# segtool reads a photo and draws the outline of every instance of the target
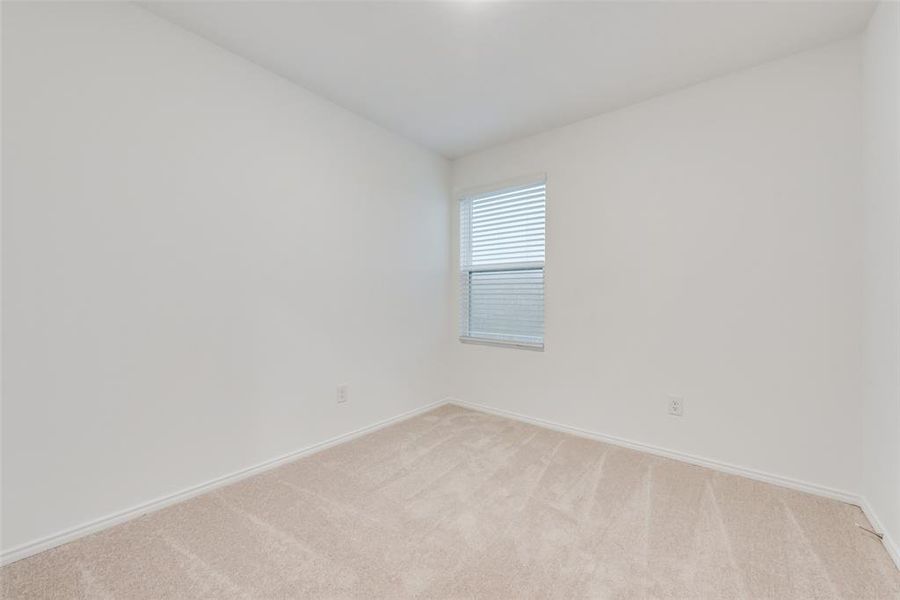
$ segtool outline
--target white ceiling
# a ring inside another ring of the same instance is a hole
[[[532,2],[195,2],[142,3],[155,13],[277,73],[322,96],[451,158],[494,144],[586,118],[716,76],[848,36],[863,29],[874,7],[869,2],[614,2],[592,3]]]

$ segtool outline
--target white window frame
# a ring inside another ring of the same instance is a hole
[[[474,272],[494,272],[507,270],[540,269],[545,293],[546,293],[546,257],[547,247],[546,203],[548,198],[546,174],[542,173],[496,184],[481,186],[460,191],[456,195],[458,201],[457,212],[457,242],[461,244],[463,223],[460,218],[463,203],[477,197],[489,194],[495,194],[531,185],[544,184],[545,214],[544,247],[544,260],[516,263],[506,263],[494,265],[481,265],[475,266],[467,265],[462,255],[469,249],[460,246],[457,255],[460,276],[459,289],[459,302],[469,302],[464,279]],[[543,308],[544,330],[541,342],[531,342],[471,336],[466,334],[469,324],[464,321],[468,317],[467,310],[464,318],[462,306],[460,308],[460,332],[459,339],[461,343],[514,348],[538,351],[544,351],[546,343],[546,303],[544,302]]]

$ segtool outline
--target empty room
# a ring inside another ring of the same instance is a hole
[[[900,1],[529,1],[75,1],[2,1],[2,469],[0,473],[0,597],[6,599],[669,599],[900,599]]]

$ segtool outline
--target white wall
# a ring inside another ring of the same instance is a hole
[[[20,5],[3,2],[3,486],[4,551],[437,400],[443,395],[435,384],[439,355],[453,326],[448,320],[447,162],[130,4]],[[334,390],[339,382],[350,383],[350,403],[337,407]]]
[[[863,478],[862,491],[889,537],[886,541],[900,567],[900,430],[900,3],[881,3],[872,18],[864,39],[863,68],[864,120],[865,257],[864,354],[865,360],[863,410]]]
[[[452,343],[447,361],[448,334],[455,330],[456,292],[447,278],[448,253],[447,162],[131,5],[3,4],[3,312],[2,547],[5,551],[422,405],[450,393],[459,398],[853,493],[864,493],[895,540],[900,538],[900,310],[900,188],[895,169],[898,153],[898,5],[880,7],[863,42],[851,40],[686,89],[632,107],[460,159],[453,164],[455,190],[542,172],[548,173],[547,350],[543,353]],[[685,417],[665,415],[666,394],[685,395]],[[351,383],[351,403],[338,407],[333,399],[337,382]]]
[[[681,90],[628,108],[459,159],[452,167],[455,190],[541,172],[547,172],[546,352],[458,344],[453,347],[453,368],[460,374],[452,395],[465,400],[853,493],[859,488],[861,363],[861,113],[859,40],[853,39]],[[679,419],[666,414],[666,394],[685,396],[685,415]]]

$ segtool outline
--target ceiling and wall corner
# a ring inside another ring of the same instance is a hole
[[[862,31],[874,9],[872,2],[395,2],[212,2],[144,2],[143,7],[309,89],[451,158],[593,116],[734,71],[841,39]]]

